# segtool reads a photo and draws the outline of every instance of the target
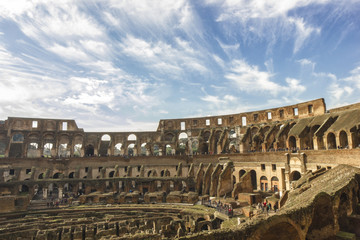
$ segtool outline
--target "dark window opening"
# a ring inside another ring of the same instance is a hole
[[[124,170],[126,173],[127,171],[127,167],[125,165]]]
[[[139,172],[141,170],[141,166],[138,166],[137,169]]]
[[[88,167],[85,167],[85,172],[87,173],[89,169]]]
[[[276,171],[276,164],[272,164],[272,170],[275,171]]]
[[[308,111],[309,115],[311,113],[313,113],[313,105],[308,105]]]
[[[27,174],[31,173],[31,169],[26,169],[26,174]]]
[[[281,110],[279,111],[280,117],[281,118],[285,117],[284,116],[284,110]]]
[[[233,117],[229,117],[229,123],[232,123],[233,121]]]
[[[15,174],[15,170],[14,169],[10,169],[9,173],[10,175],[14,175]]]
[[[98,170],[98,172],[102,172],[101,171],[103,167],[99,167]]]
[[[265,170],[265,164],[261,164],[261,170]]]
[[[253,117],[255,122],[256,121],[258,120],[258,114],[254,114]]]

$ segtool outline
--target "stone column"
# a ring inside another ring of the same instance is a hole
[[[61,200],[63,196],[63,188],[58,188],[58,199],[60,199]]]
[[[48,188],[43,188],[43,199],[47,199],[48,193]]]
[[[319,150],[318,147],[317,137],[315,135],[313,138],[313,144],[314,150]]]
[[[348,147],[349,149],[353,149],[353,141],[352,134],[350,131],[348,134],[347,132],[348,142]]]

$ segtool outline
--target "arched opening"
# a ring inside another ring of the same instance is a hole
[[[208,131],[207,131],[203,133],[202,138],[203,139],[201,144],[200,147],[200,153],[203,154],[208,154],[209,140],[210,136],[210,132]]]
[[[195,138],[192,142],[192,146],[191,144],[192,148],[192,151],[193,155],[194,155],[198,154],[199,150],[199,141],[196,139]]]
[[[274,192],[278,192],[279,182],[278,178],[274,176],[274,177],[271,178],[271,190]]]
[[[166,147],[166,155],[173,155],[176,153],[172,151],[174,150],[173,149],[170,144],[167,144]]]
[[[188,135],[184,132],[183,132],[179,134],[179,140],[183,141],[187,141],[188,137]]]
[[[165,133],[164,140],[168,142],[172,142],[174,138],[174,135],[171,133],[167,133],[166,135]]]
[[[154,144],[153,147],[153,155],[155,156],[159,156],[160,148],[158,144]]]
[[[24,138],[23,134],[19,133],[15,133],[12,138],[12,142],[10,146],[9,155],[9,157],[22,157],[23,148],[23,144]]]
[[[301,176],[300,172],[296,171],[292,171],[294,172],[291,172],[290,177],[290,183],[292,181],[296,181],[300,179],[301,177]]]
[[[61,173],[57,172],[59,173],[55,173],[52,178],[55,179],[59,179],[61,175]]]
[[[60,144],[59,147],[59,156],[62,157],[69,157],[70,155],[70,151],[68,149],[68,144],[66,143],[62,143],[64,144]]]
[[[129,141],[136,141],[137,138],[135,134],[130,134],[127,139]]]
[[[340,144],[340,148],[344,149],[349,147],[348,144],[348,137],[346,132],[345,131],[341,131],[339,135]]]
[[[241,169],[239,172],[239,179],[247,172],[243,169]]]
[[[122,143],[117,143],[114,148],[114,155],[116,156],[120,156],[121,154]]]
[[[143,156],[146,156],[146,150],[147,152],[146,144],[148,143],[142,143],[141,146],[140,152],[141,150],[140,154]]]
[[[134,150],[135,144],[133,143],[131,144],[129,144],[128,149],[128,155],[130,156],[134,156]]]
[[[256,190],[257,188],[257,179],[256,172],[255,170],[251,170],[250,173],[251,177],[251,181],[253,189]]]
[[[330,149],[336,149],[336,141],[335,134],[331,132],[329,134],[328,132],[327,139],[327,148]]]
[[[261,191],[268,191],[268,181],[267,177],[263,176],[260,178],[260,187]]]
[[[164,177],[164,175],[165,171],[163,169],[160,173],[160,176],[163,177]]]
[[[297,147],[296,142],[296,138],[294,136],[290,136],[289,139],[289,149],[294,150],[296,150]]]
[[[186,148],[186,144],[182,142],[180,142],[177,149],[176,154],[183,155],[185,154]]]
[[[351,214],[350,210],[350,201],[348,196],[346,193],[342,193],[340,196],[340,200],[338,210],[338,220],[339,226],[341,231],[348,231],[349,229],[350,224],[349,222],[348,215],[350,215]],[[349,214],[348,213],[349,210]]]
[[[312,240],[319,239],[330,239],[333,237],[333,233],[329,227],[332,228],[334,227],[334,217],[332,204],[328,204],[332,202],[330,195],[325,194],[316,196],[314,203],[312,220],[307,232],[306,239]]]
[[[85,148],[85,156],[94,156],[94,146],[92,145],[87,145]]]
[[[29,187],[26,185],[21,185],[20,192],[23,193],[29,193]]]
[[[115,171],[111,171],[110,173],[109,171],[109,178],[113,178],[115,174]]]
[[[76,144],[74,147],[74,156],[77,157],[81,157],[81,152],[82,144]]]
[[[29,144],[28,147],[27,153],[27,157],[32,158],[34,158],[39,157],[38,150],[38,143],[34,142],[33,142]]]
[[[109,148],[111,140],[111,139],[110,135],[106,134],[105,134],[101,137],[100,148],[99,146],[99,151],[98,151],[100,156],[108,156]]]
[[[74,178],[75,176],[75,172],[71,172],[68,177],[70,178]]]
[[[40,173],[42,174],[39,174],[38,179],[44,179],[44,173]]]
[[[284,240],[290,240],[288,239],[295,240],[299,240],[301,239],[297,230],[294,226],[287,222],[283,222],[268,227],[268,230],[259,237],[260,240],[267,240],[271,239]]]

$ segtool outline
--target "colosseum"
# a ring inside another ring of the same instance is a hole
[[[155,132],[87,132],[78,127],[75,120],[8,117],[6,121],[0,121],[0,239],[47,239],[51,240],[78,239],[294,239],[360,239],[360,134],[360,103],[327,110],[323,98],[310,101],[266,110],[217,116],[179,119],[161,119]]]

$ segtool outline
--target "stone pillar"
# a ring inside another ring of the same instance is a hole
[[[60,201],[63,197],[63,188],[60,188],[59,186],[58,191],[58,199],[60,199]]]
[[[338,135],[337,133],[335,137],[336,143],[336,148],[337,150],[338,146],[340,146],[340,138],[339,134],[340,136],[339,132]]]
[[[328,146],[327,138],[325,134],[324,133],[323,140],[326,151],[327,150],[329,149]]]
[[[314,150],[319,150],[318,147],[317,137],[315,135],[313,138],[313,144]]]
[[[240,143],[239,148],[240,153],[244,153],[244,143]]]
[[[353,141],[352,134],[350,131],[348,134],[347,132],[348,142],[348,147],[349,149],[353,149]]]
[[[43,188],[43,199],[47,199],[48,193],[48,188]]]

